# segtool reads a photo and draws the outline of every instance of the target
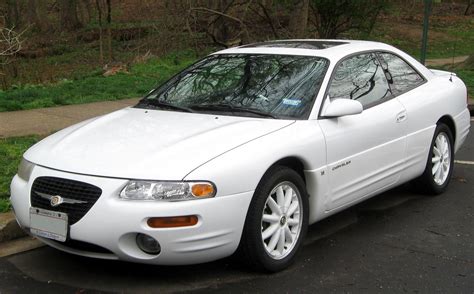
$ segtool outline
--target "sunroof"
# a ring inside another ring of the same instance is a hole
[[[294,40],[296,41],[287,40],[289,41],[272,41],[256,43],[240,46],[240,48],[256,48],[260,47],[277,48],[288,48],[311,49],[325,49],[340,45],[346,44],[349,42],[337,41],[316,41],[318,40],[313,41],[307,40],[309,41],[300,41]]]

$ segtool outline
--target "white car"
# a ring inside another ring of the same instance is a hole
[[[446,190],[454,165],[454,155],[466,139],[470,125],[466,87],[456,74],[427,68],[405,53],[391,46],[377,42],[334,40],[285,40],[253,44],[216,52],[199,61],[149,93],[138,105],[85,121],[51,135],[28,150],[11,185],[11,200],[19,225],[48,245],[70,253],[91,257],[166,265],[203,263],[239,253],[251,266],[268,271],[280,271],[290,264],[301,247],[308,225],[391,188],[412,180],[426,193],[438,194]]]

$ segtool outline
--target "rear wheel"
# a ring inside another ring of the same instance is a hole
[[[274,272],[282,270],[292,263],[306,233],[308,222],[308,197],[305,191],[304,181],[294,170],[284,167],[276,167],[266,173],[257,187],[248,212],[239,250],[247,263],[256,269]]]
[[[429,194],[435,195],[443,193],[449,184],[454,164],[453,136],[449,127],[442,123],[437,126],[430,148],[430,152],[423,175],[418,178],[415,182],[417,188],[422,192]]]

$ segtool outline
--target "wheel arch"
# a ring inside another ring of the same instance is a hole
[[[295,171],[300,175],[306,185],[307,181],[304,173],[305,167],[304,161],[300,158],[295,156],[289,156],[280,159],[275,162],[268,168],[266,172],[267,172],[271,169],[276,166],[284,166],[294,170]],[[308,195],[309,195],[308,191],[306,191]]]
[[[453,145],[454,147],[456,140],[456,126],[454,120],[451,116],[447,115],[444,115],[438,120],[437,125],[438,125],[441,123],[447,125],[451,132],[454,140]]]

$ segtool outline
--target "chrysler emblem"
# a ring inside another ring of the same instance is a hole
[[[77,200],[75,199],[65,198],[61,196],[57,195],[51,195],[44,193],[38,192],[34,192],[37,194],[41,197],[50,201],[50,205],[53,207],[59,206],[59,205],[63,203],[74,204],[83,204],[88,202],[86,201]]]
[[[63,198],[61,196],[57,195],[50,197],[50,205],[53,207],[55,207],[61,204],[62,202],[63,204]]]

